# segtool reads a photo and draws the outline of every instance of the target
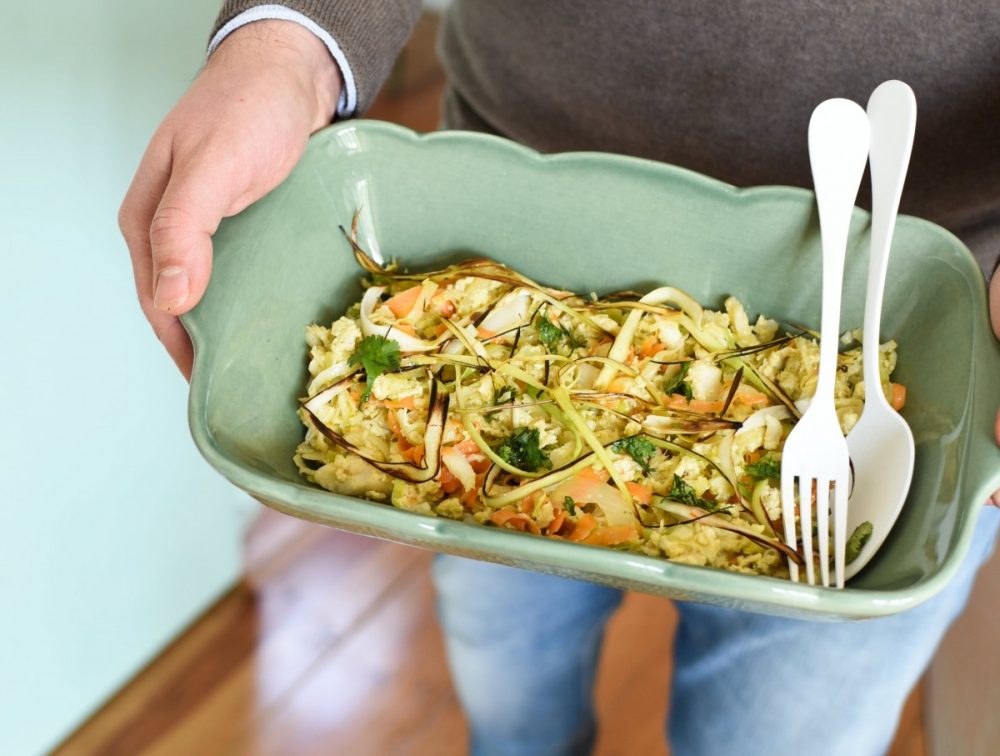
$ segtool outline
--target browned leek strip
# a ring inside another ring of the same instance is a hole
[[[747,527],[726,519],[719,515],[697,507],[684,504],[667,499],[655,502],[654,506],[682,519],[690,521],[696,519],[707,525],[736,533],[764,547],[777,550],[798,564],[803,565],[804,561],[801,555],[779,540],[755,532]]]
[[[433,479],[439,473],[441,458],[441,449],[448,412],[449,397],[436,380],[432,379],[424,440],[424,462],[422,466],[401,462],[386,462],[374,459],[325,424],[315,415],[314,408],[318,409],[315,403],[325,392],[319,394],[303,407],[317,431],[340,448],[359,457],[377,469],[391,476],[414,483],[422,483]]]
[[[493,484],[500,468],[496,465],[492,466],[485,476],[481,490],[481,496],[484,503],[488,506],[497,508],[512,504],[531,494],[543,489],[554,486],[594,463],[594,452],[589,453],[528,483],[501,494],[494,496],[490,495],[489,491]]]

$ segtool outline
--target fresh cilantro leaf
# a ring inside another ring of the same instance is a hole
[[[675,474],[673,478],[672,486],[667,498],[690,506],[697,507],[711,511],[718,509],[717,503],[700,497],[694,489],[684,480]]]
[[[535,428],[519,428],[502,441],[494,450],[507,463],[522,470],[533,473],[543,467],[547,468],[551,467],[551,462],[548,456],[540,447],[539,429]]]
[[[848,540],[845,547],[845,557],[847,565],[851,563],[859,556],[861,551],[872,535],[873,527],[871,522],[865,521],[858,525]]]
[[[400,363],[400,352],[398,343],[383,336],[371,335],[366,337],[360,342],[348,361],[350,365],[362,364],[366,374],[366,382],[360,403],[366,402],[370,395],[373,384],[377,377],[383,373],[398,370]]]
[[[576,505],[574,499],[570,496],[565,496],[563,504],[564,508],[568,511],[571,516],[576,516]]]
[[[780,460],[771,455],[767,455],[754,462],[750,463],[745,467],[746,474],[757,480],[780,480],[781,475],[780,468]]]
[[[566,342],[571,350],[581,345],[578,342],[569,331],[554,323],[546,315],[540,315],[535,318],[534,325],[538,334],[539,341],[552,353],[559,353],[559,348],[562,342]]]
[[[674,394],[681,394],[690,401],[693,397],[692,390],[689,383],[685,379],[690,367],[689,361],[681,364],[679,371],[670,379],[665,384],[664,391],[667,395]]]
[[[650,471],[649,462],[650,457],[656,452],[656,446],[648,439],[640,435],[636,435],[620,439],[611,444],[610,448],[616,452],[628,454],[641,468],[644,474],[649,475]]]
[[[512,385],[506,385],[498,390],[494,389],[493,401],[493,405],[496,406],[512,403],[517,397],[517,388]]]

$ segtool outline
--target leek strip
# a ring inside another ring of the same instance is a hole
[[[593,464],[593,453],[588,453],[587,455],[557,470],[552,471],[528,484],[520,486],[502,494],[495,496],[483,495],[483,501],[488,506],[498,508],[517,502],[529,495],[538,491],[558,484],[580,471]]]
[[[767,483],[766,479],[757,482],[752,493],[751,500],[750,510],[758,521],[772,537],[777,537],[774,531],[769,518],[763,506],[762,495],[764,487]]]
[[[590,446],[597,458],[609,473],[619,490],[630,505],[634,506],[633,498],[620,474],[614,466],[613,462],[606,449],[574,407],[566,389],[561,386],[552,390],[550,394],[565,413],[570,421],[576,428],[586,443]]]

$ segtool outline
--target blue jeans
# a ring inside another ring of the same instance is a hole
[[[682,756],[872,755],[884,754],[891,742],[905,698],[923,672],[949,625],[964,608],[978,569],[991,552],[1000,521],[1000,511],[990,508],[981,518],[967,559],[953,582],[930,601],[904,613],[867,622],[821,623],[778,618],[695,604],[677,603],[680,619],[675,642],[675,667],[668,732],[672,753]],[[616,589],[442,555],[435,560],[434,575],[453,679],[470,723],[473,755],[529,756],[589,753],[595,737],[592,691],[604,626],[623,596]]]

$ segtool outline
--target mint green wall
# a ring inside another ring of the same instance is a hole
[[[116,226],[116,210],[151,131],[199,68],[216,3],[210,1],[107,0],[83,3],[59,0],[42,4],[7,3],[0,31],[0,632],[0,755],[40,753],[54,746],[232,583],[239,571],[241,538],[252,503],[217,476],[199,457],[188,435],[185,416],[186,386],[144,322],[135,299],[127,253]]]

